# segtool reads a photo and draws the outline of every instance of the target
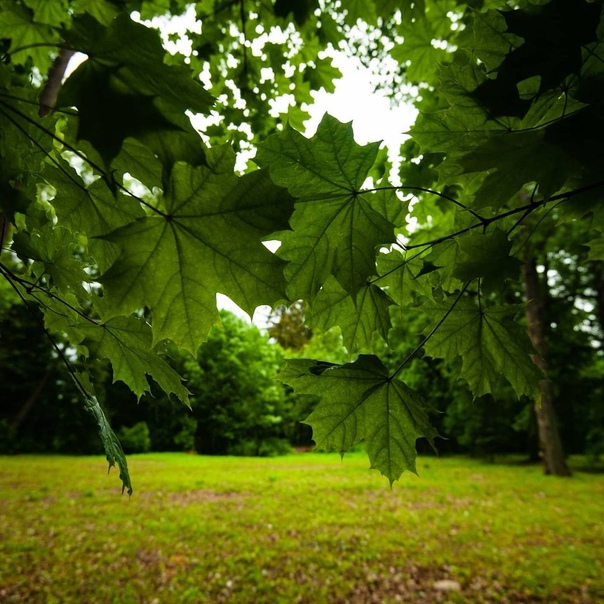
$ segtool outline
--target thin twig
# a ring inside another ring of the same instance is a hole
[[[468,212],[483,223],[489,221],[473,210],[457,200],[441,192],[423,187],[413,186],[407,186],[403,185],[399,186],[392,185],[385,187],[377,187],[370,189],[363,189],[360,193],[384,191],[385,190],[418,191],[437,196],[450,202]]]
[[[101,325],[100,323],[70,304],[62,298],[37,283],[31,283],[15,274],[4,264],[0,261],[0,271],[5,277],[13,280],[23,287],[29,294],[40,303],[45,305],[49,309],[56,313],[57,312],[32,294],[32,290],[36,290],[59,302],[89,322],[97,326]]]
[[[512,209],[490,218],[484,219],[484,222],[476,223],[465,228],[450,234],[427,242],[404,246],[407,250],[430,247],[454,238],[481,227],[487,226],[493,223],[513,215],[524,212],[530,208],[535,209],[545,205],[554,201],[564,202],[569,200],[573,197],[597,188],[604,186],[604,181],[600,181],[574,190],[558,194],[548,198]]]
[[[418,353],[434,334],[442,325],[454,309],[472,281],[470,281],[465,284],[456,298],[445,314],[434,327],[430,332],[414,350],[402,361],[394,372],[387,378],[390,380],[394,379],[399,372],[405,367],[408,362],[414,358],[417,353]]]
[[[40,328],[46,336],[64,364],[81,393],[88,399],[92,398],[92,396],[83,385],[78,376],[77,372],[73,367],[61,348],[59,346],[44,324],[43,320],[39,317],[17,285],[8,275],[1,271],[3,275],[22,301],[30,313],[34,318]]]
[[[11,110],[25,120],[64,146],[98,172],[103,179],[110,187],[115,184],[116,187],[133,198],[143,205],[164,218],[168,218],[168,215],[151,204],[133,193],[126,187],[117,182],[108,175],[106,171],[84,155],[78,150],[62,139],[39,124],[34,120],[25,114],[10,105],[0,101],[0,105]],[[57,160],[50,155],[38,142],[31,138],[25,129],[19,125],[3,111],[2,113],[30,139],[48,157],[56,163]],[[89,193],[89,190],[85,187],[81,187],[85,190]]]

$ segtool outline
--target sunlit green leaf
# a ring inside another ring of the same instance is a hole
[[[153,350],[151,328],[142,319],[117,317],[101,324],[97,324],[80,320],[77,328],[84,337],[83,344],[94,357],[109,359],[112,367],[114,381],[123,381],[139,398],[145,393],[151,391],[147,376],[151,376],[167,394],[173,393],[184,403],[188,405],[188,391],[183,385],[178,374]]]
[[[169,189],[162,200],[159,212],[139,219],[107,236],[107,240],[118,245],[123,253],[102,280],[108,292],[107,298],[112,315],[128,314],[138,307],[147,306],[153,311],[154,342],[169,338],[194,354],[212,326],[218,319],[215,293],[220,292],[228,296],[251,315],[258,305],[272,305],[285,297],[284,263],[261,244],[262,238],[286,226],[291,208],[291,199],[285,190],[272,185],[265,171],[257,171],[238,178],[231,172],[234,158],[230,148],[212,149],[213,170],[179,163],[174,166]]]
[[[390,327],[389,307],[391,302],[380,288],[368,283],[359,290],[354,298],[344,290],[334,278],[330,277],[319,292],[311,306],[308,320],[311,327],[326,331],[335,326],[340,326],[344,343],[350,354],[360,349],[367,350],[372,350],[372,342],[375,334],[385,338]]]
[[[260,148],[256,161],[262,166],[269,167],[272,181],[286,188],[297,198],[296,209],[291,221],[292,231],[280,235],[282,245],[278,252],[281,257],[289,261],[286,272],[290,297],[312,298],[332,273],[345,290],[354,295],[375,271],[375,250],[378,245],[395,241],[392,219],[402,212],[404,204],[391,192],[386,205],[383,195],[362,191],[362,186],[376,158],[379,144],[374,143],[361,147],[353,140],[351,124],[343,124],[326,114],[313,138],[308,139],[290,128],[269,138]]]

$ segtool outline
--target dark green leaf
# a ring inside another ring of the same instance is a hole
[[[530,344],[526,330],[514,321],[513,317],[522,309],[515,306],[497,306],[486,308],[467,298],[463,298],[457,302],[431,303],[424,305],[423,309],[430,317],[440,317],[434,323],[432,327],[449,312],[447,318],[425,345],[426,352],[429,356],[451,360],[461,356],[462,364],[460,377],[467,381],[474,396],[477,397],[497,391],[498,386],[505,380],[510,383],[518,397],[524,395],[539,401],[541,394],[539,383],[543,375],[531,358],[530,354],[535,354]]]
[[[168,338],[195,354],[213,323],[217,322],[216,293],[220,292],[228,296],[251,315],[257,306],[264,304],[272,305],[284,298],[283,262],[261,244],[262,238],[286,226],[291,208],[291,199],[285,191],[271,184],[265,171],[257,171],[238,178],[231,172],[234,161],[232,149],[225,147],[212,149],[209,158],[214,169],[177,163],[174,167],[169,189],[161,202],[160,213],[141,218],[105,237],[121,248],[122,254],[102,280],[107,289],[111,315],[127,314],[145,305],[154,312],[153,331],[155,342]]]
[[[343,124],[326,114],[312,140],[307,138],[290,128],[269,138],[260,148],[257,161],[260,165],[269,167],[271,177],[276,184],[286,187],[297,198],[296,209],[291,221],[292,231],[281,235],[282,246],[277,253],[289,262],[285,272],[289,283],[288,292],[291,298],[312,298],[330,274],[334,275],[345,290],[354,295],[375,271],[375,251],[377,246],[395,241],[393,225],[406,206],[392,192],[364,193],[361,188],[377,156],[379,144],[373,143],[362,147],[354,142],[351,124]]]
[[[321,397],[320,403],[306,421],[313,427],[313,437],[319,449],[343,453],[358,442],[365,441],[372,468],[377,469],[392,482],[398,479],[405,469],[416,472],[415,460],[416,456],[415,445],[417,439],[424,436],[434,448],[434,438],[439,435],[429,422],[427,408],[421,397],[399,380],[390,378],[386,369],[379,359],[373,356],[361,356],[356,362],[338,366],[321,366],[310,360],[290,360],[277,378],[292,386],[297,393]]]
[[[134,22],[126,15],[120,15],[107,29],[91,18],[77,18],[68,34],[68,40],[74,48],[90,56],[68,79],[62,88],[58,101],[59,106],[77,106],[79,115],[78,138],[90,141],[108,162],[117,155],[125,138],[132,136],[148,144],[154,142],[152,149],[159,156],[162,146],[157,137],[158,132],[188,132],[188,137],[196,135],[182,114],[187,110],[206,113],[214,100],[185,67],[169,66],[162,61],[165,54],[158,33]],[[191,159],[186,156],[175,159]]]
[[[521,268],[521,262],[510,256],[512,243],[501,229],[497,228],[487,233],[472,232],[458,239],[461,253],[452,276],[464,282],[470,281],[479,277],[482,281],[482,286],[486,291],[502,290],[506,279],[518,279]]]
[[[86,409],[93,415],[99,427],[99,432],[104,448],[109,465],[109,470],[117,464],[120,472],[119,477],[122,482],[122,493],[126,488],[129,495],[132,495],[133,490],[129,473],[125,456],[120,443],[112,429],[96,397],[90,395],[85,402]]]
[[[476,195],[474,207],[479,208],[488,207],[499,209],[527,183],[537,183],[539,196],[548,197],[559,190],[569,179],[580,175],[580,165],[559,146],[547,143],[545,130],[491,135],[488,141],[458,161],[466,172],[487,172],[487,176]]]

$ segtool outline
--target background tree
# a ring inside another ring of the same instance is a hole
[[[279,306],[269,315],[268,320],[269,325],[267,329],[268,333],[283,349],[300,350],[308,343],[312,336],[312,332],[305,323],[305,314],[306,306],[303,301],[296,301],[288,307],[284,306]]]
[[[291,409],[294,401],[286,394],[284,386],[273,379],[282,358],[280,349],[268,342],[266,337],[255,327],[247,324],[233,314],[221,312],[222,326],[213,328],[199,351],[196,359],[189,358],[184,361],[183,374],[187,379],[187,386],[192,393],[191,402],[197,428],[195,435],[195,448],[199,453],[224,454],[271,455],[289,450],[288,437],[292,427]]]

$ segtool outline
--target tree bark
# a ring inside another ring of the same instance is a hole
[[[11,223],[0,210],[0,254],[4,249],[5,242],[9,243],[10,237]]]
[[[560,476],[571,476],[571,472],[566,463],[554,406],[554,400],[551,382],[547,379],[549,366],[547,346],[544,338],[545,332],[544,320],[545,316],[545,297],[539,286],[536,257],[528,251],[524,269],[525,294],[527,298],[526,315],[529,328],[529,335],[537,354],[534,361],[543,371],[546,379],[541,382],[542,396],[541,402],[536,401],[535,405],[540,447],[543,459],[545,473]]]
[[[604,276],[602,262],[598,261],[591,261],[588,266],[592,277],[592,286],[596,293],[594,304],[594,310],[596,315],[600,330],[601,337],[604,336]]]

